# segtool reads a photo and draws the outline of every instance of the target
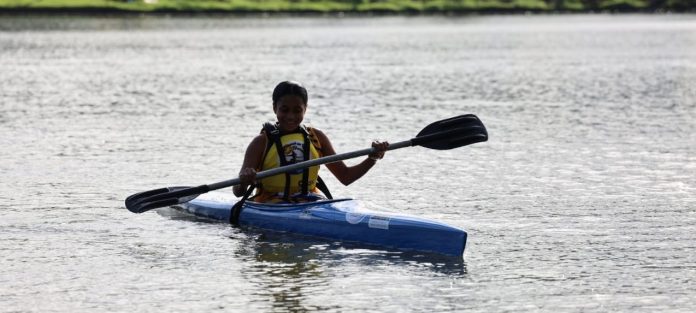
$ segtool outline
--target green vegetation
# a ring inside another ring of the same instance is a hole
[[[604,11],[632,12],[641,11],[696,11],[696,0],[0,0],[0,11],[47,11],[124,12],[247,12],[296,12],[300,13],[309,12],[323,13],[327,12],[422,13],[515,12],[552,12],[556,11],[569,12]]]

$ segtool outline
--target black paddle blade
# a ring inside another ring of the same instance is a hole
[[[432,123],[423,129],[417,136],[411,140],[414,145],[419,145],[427,148],[439,150],[447,150],[475,143],[487,141],[488,137],[487,131],[485,127],[478,117],[472,114],[466,114]]]
[[[203,191],[202,186],[196,187],[186,187],[181,186],[177,187],[171,187],[156,189],[135,194],[128,197],[125,201],[126,208],[133,213],[141,213],[156,208],[170,206],[187,202],[192,200],[202,193],[207,192],[207,190]]]

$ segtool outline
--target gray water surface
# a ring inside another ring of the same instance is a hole
[[[692,15],[581,15],[436,18],[362,18],[0,17],[0,210],[0,312],[207,312],[211,311],[290,312],[314,311],[447,312],[696,312],[696,18]],[[488,127],[490,141],[446,152],[413,147],[391,152],[364,178],[345,188],[323,168],[322,173],[335,196],[358,198],[377,208],[441,220],[469,231],[469,239],[463,259],[450,259],[235,228],[196,219],[168,208],[137,215],[126,211],[122,201],[130,194],[159,187],[210,183],[236,177],[247,143],[273,115],[269,95],[277,82],[288,79],[301,81],[309,88],[310,100],[306,121],[327,132],[339,153],[365,148],[374,139],[407,140],[433,121],[465,113],[476,113]]]

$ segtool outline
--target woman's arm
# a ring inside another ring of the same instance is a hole
[[[360,178],[372,168],[376,164],[377,160],[383,158],[384,154],[388,147],[388,142],[382,142],[374,141],[371,146],[378,148],[378,152],[370,155],[360,163],[354,166],[348,166],[342,161],[326,164],[326,166],[341,183],[347,186]],[[317,129],[314,129],[321,144],[323,156],[335,155],[336,153],[328,137],[321,131]]]
[[[242,166],[239,173],[241,184],[233,187],[234,196],[240,197],[244,195],[249,185],[255,183],[256,173],[256,169],[260,168],[267,141],[265,134],[260,134],[253,139],[247,148]]]

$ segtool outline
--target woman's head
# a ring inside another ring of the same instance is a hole
[[[308,100],[308,96],[306,88],[297,82],[291,81],[283,81],[276,86],[273,92],[272,97],[274,110],[276,109],[279,101],[285,96],[291,95],[300,98],[306,107]]]
[[[306,89],[300,83],[289,81],[285,81],[277,85],[273,93],[273,109],[278,121],[281,130],[287,132],[293,131],[299,127],[303,121],[307,106],[307,100],[308,98]]]

